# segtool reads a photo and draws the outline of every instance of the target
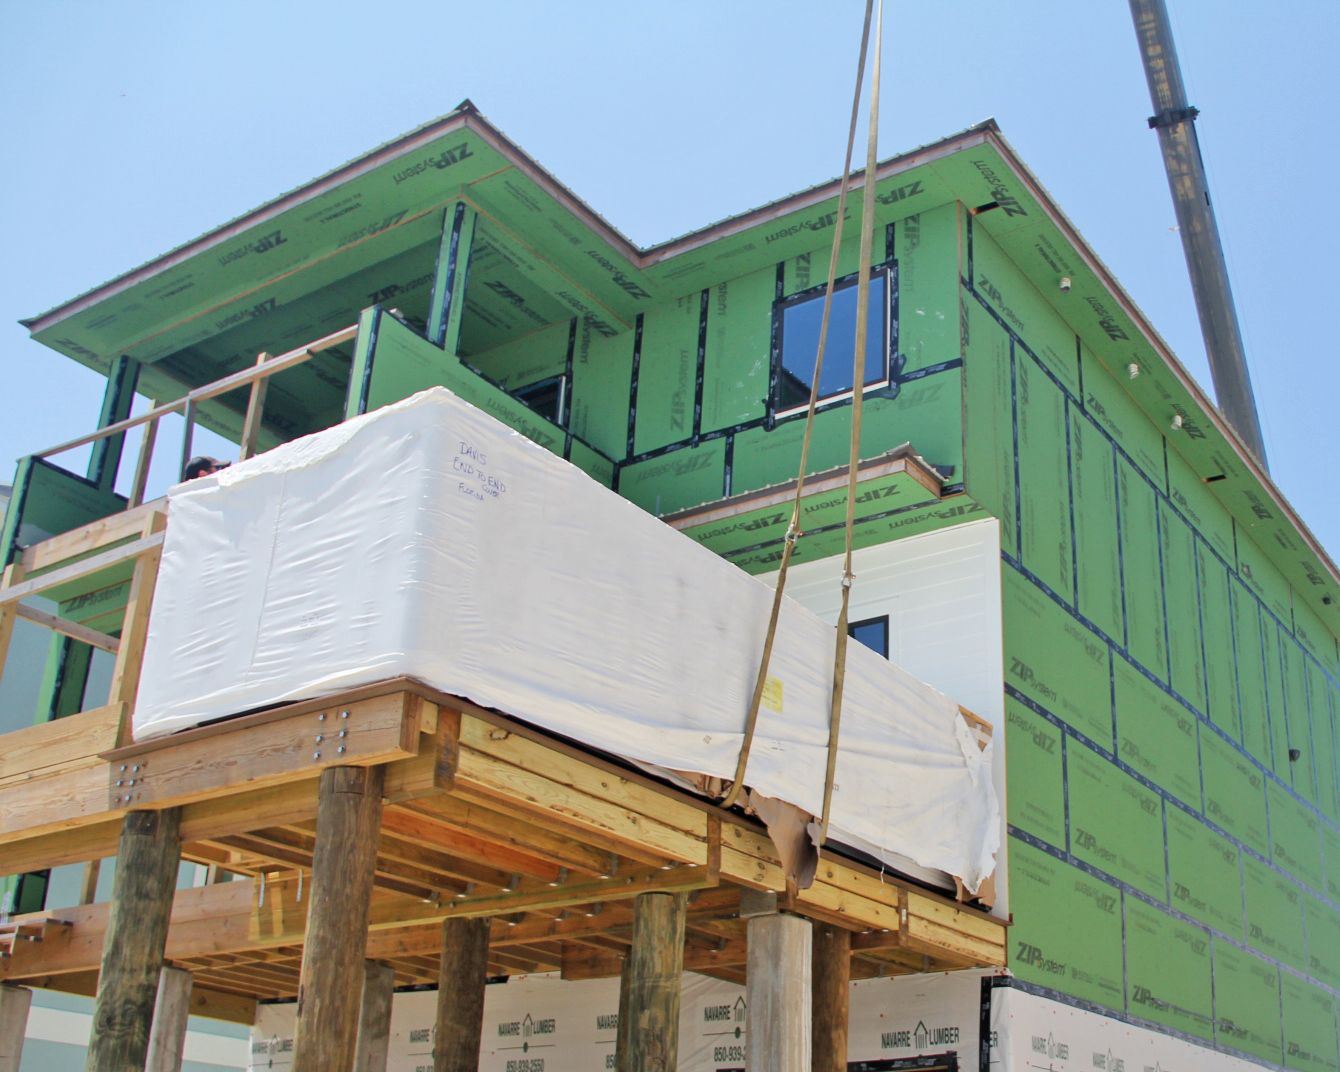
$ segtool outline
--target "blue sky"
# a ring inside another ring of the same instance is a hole
[[[43,311],[471,98],[493,122],[635,242],[654,243],[831,177],[840,169],[861,9],[857,0],[822,3],[677,0],[674,4],[404,1],[390,6],[303,2],[172,3],[0,0],[0,122],[7,150],[0,174],[0,369],[0,482],[8,481],[16,457],[91,429],[102,390],[98,378],[30,341],[15,320]],[[1299,0],[1273,5],[1168,0],[1226,247],[1274,479],[1333,556],[1340,554],[1340,498],[1335,477],[1340,370],[1331,323],[1332,253],[1340,244],[1332,191],[1340,158],[1326,121],[1340,96],[1340,0]],[[1150,108],[1127,3],[945,0],[913,6],[887,0],[880,149],[886,157],[995,115],[1004,133],[1197,379],[1209,388],[1209,375],[1155,136],[1144,124]]]

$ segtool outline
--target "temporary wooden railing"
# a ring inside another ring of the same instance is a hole
[[[269,378],[306,362],[321,352],[343,344],[357,337],[357,325],[352,325],[274,357],[262,351],[253,366],[189,391],[177,399],[153,405],[149,410],[38,452],[33,456],[46,458],[120,434],[142,425],[147,426],[140,447],[127,508],[132,509],[142,504],[159,420],[172,413],[182,412],[185,419],[181,452],[181,469],[190,458],[196,408],[203,402],[248,386],[251,390],[242,430],[239,458],[244,460],[256,452],[261,426],[261,419]]]

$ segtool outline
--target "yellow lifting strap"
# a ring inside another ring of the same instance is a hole
[[[721,805],[732,807],[744,788],[744,780],[767,679],[790,562],[799,536],[803,495],[842,239],[860,101],[875,0],[867,0],[866,5],[843,171],[840,186],[829,269],[791,517],[785,537],[767,631],[732,784]],[[848,595],[852,576],[851,560],[855,489],[860,440],[860,426],[873,226],[880,57],[883,0],[879,0],[879,17],[872,71],[870,128],[863,207],[853,388],[852,441],[850,457],[842,605],[835,651],[834,690],[830,715],[830,741],[821,825],[820,845],[826,833],[835,764],[845,663]]]

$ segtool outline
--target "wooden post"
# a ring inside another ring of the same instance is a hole
[[[130,744],[132,718],[147,637],[149,618],[161,555],[161,545],[138,556],[133,570],[119,647],[113,669],[108,703],[123,703],[123,724],[120,737],[121,744]],[[160,511],[154,511],[146,521],[142,535],[149,536],[161,531],[166,526],[166,516]]]
[[[164,965],[160,975],[145,1072],[181,1072],[193,979],[190,971]]]
[[[0,983],[0,1072],[19,1072],[29,1010],[31,1002],[31,989]]]
[[[239,449],[239,460],[244,461],[253,456],[256,452],[262,425],[262,419],[269,378],[263,377],[252,381]],[[271,355],[261,351],[256,360],[257,367],[263,365],[269,360]]]
[[[86,861],[82,875],[78,905],[88,905],[96,903],[97,888],[101,870],[101,859]]]
[[[180,858],[180,808],[157,811],[131,811],[124,818],[119,845],[86,1066],[87,1072],[144,1068]]]
[[[616,1072],[673,1072],[678,1066],[678,1036],[687,897],[681,893],[649,892],[635,898],[631,948],[621,974],[618,1028],[616,1038]]]
[[[324,769],[320,779],[311,887],[299,987],[293,1066],[294,1072],[350,1072],[354,1062],[367,932],[367,921],[379,835],[384,768],[338,767]]]
[[[483,1023],[484,994],[488,965],[489,918],[482,917],[469,919],[449,918],[443,922],[443,940],[437,996],[433,1072],[477,1072]]]
[[[364,964],[364,979],[354,1067],[357,1072],[385,1072],[389,1054],[390,1029],[395,977],[394,971],[390,966],[368,959]]]
[[[792,915],[774,913],[749,918],[747,925],[747,1002],[748,1006],[747,1067],[775,1072],[809,1072],[811,1059],[811,925],[808,920]]]
[[[813,924],[812,980],[813,1050],[812,1066],[815,1072],[845,1072],[847,1064],[851,931],[828,924]]]

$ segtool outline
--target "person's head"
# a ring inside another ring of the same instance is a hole
[[[210,475],[226,467],[229,464],[208,456],[196,456],[187,463],[184,469],[182,480],[187,481]]]

